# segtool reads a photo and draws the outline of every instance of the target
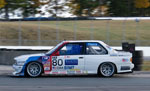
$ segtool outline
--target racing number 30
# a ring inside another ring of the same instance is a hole
[[[54,66],[58,66],[56,65],[61,66],[63,65],[63,60],[62,59],[58,59],[57,61],[57,59],[53,59],[52,62],[53,67]]]

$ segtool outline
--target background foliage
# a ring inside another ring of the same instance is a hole
[[[20,10],[23,17],[35,16],[35,14],[41,14],[45,12],[49,12],[50,14],[50,16],[57,17],[57,14],[61,14],[65,12],[66,11],[70,11],[73,15],[80,16],[124,16],[122,17],[131,16],[150,16],[150,1],[148,0],[0,0],[0,14],[6,13],[5,14],[5,19],[9,19],[9,13],[13,13],[16,10]],[[41,10],[39,9],[46,5],[46,8],[44,12]],[[69,8],[66,8],[67,7]]]

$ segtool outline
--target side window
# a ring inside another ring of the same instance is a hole
[[[59,54],[62,55],[79,55],[83,54],[83,44],[67,44],[59,50]]]
[[[86,43],[86,54],[93,55],[103,55],[108,54],[107,50],[101,45],[98,43]]]

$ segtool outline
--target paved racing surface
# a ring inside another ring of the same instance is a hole
[[[11,66],[6,66],[0,65],[0,91],[68,91],[66,90],[71,91],[150,91],[150,72],[138,71],[131,74],[118,74],[111,78],[107,78],[99,77],[95,75],[83,76],[46,76],[35,78],[19,77],[15,77],[11,75],[12,70],[13,71]]]
[[[7,75],[1,75],[0,78],[0,91],[44,91],[42,90],[47,91],[85,91],[122,91],[150,91],[150,77],[140,77],[128,76],[124,76],[122,73],[121,75],[117,75],[111,78],[101,78],[94,75],[90,76],[47,76],[35,78],[16,77],[11,76]]]

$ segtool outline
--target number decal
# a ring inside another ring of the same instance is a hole
[[[58,66],[56,65],[61,66],[63,65],[63,60],[62,59],[58,59],[57,61],[57,59],[53,59],[52,62],[53,67],[54,66]]]
[[[57,59],[53,59],[52,61],[52,65],[55,66],[57,66]]]
[[[62,59],[58,59],[58,66],[62,66],[63,64],[63,60]]]

